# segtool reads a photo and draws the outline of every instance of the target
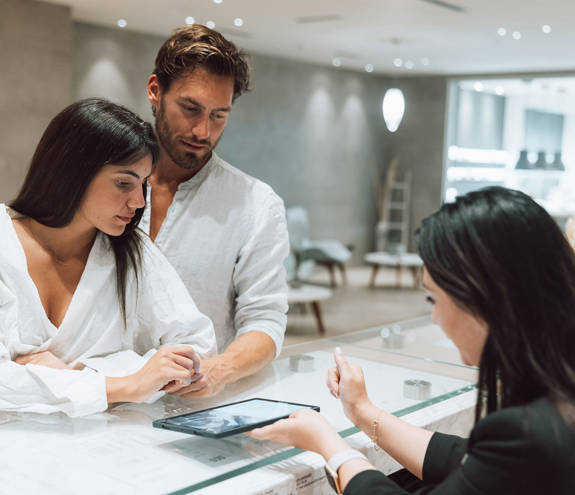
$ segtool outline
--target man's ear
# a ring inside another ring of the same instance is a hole
[[[161,91],[159,83],[156,74],[151,74],[148,80],[147,87],[148,98],[151,104],[154,109],[158,107],[160,100],[161,95]]]

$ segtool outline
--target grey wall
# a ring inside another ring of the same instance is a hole
[[[147,120],[152,120],[151,108],[147,98],[147,80],[154,67],[155,55],[163,42],[164,38],[116,29],[111,29],[83,23],[75,23],[73,30],[73,64],[72,99],[76,100],[89,97],[105,97],[130,108]]]
[[[2,70],[0,77],[0,202],[8,201],[14,197],[20,186],[39,138],[50,119],[70,101],[70,89],[72,58],[72,25],[69,8],[26,0],[0,0],[0,66]]]

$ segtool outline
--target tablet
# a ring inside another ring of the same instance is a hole
[[[316,406],[258,398],[254,398],[221,406],[154,421],[153,426],[157,428],[161,428],[213,438],[220,438],[244,432],[273,423],[279,419],[286,418],[295,411],[304,408],[312,409],[319,412],[320,408]]]

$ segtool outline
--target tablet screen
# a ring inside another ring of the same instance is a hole
[[[212,409],[166,419],[162,421],[166,426],[171,425],[195,430],[199,433],[204,432],[219,435],[233,430],[242,429],[246,432],[250,425],[256,425],[263,422],[268,422],[288,416],[296,410],[312,406],[282,402],[278,402],[259,399],[254,399]]]

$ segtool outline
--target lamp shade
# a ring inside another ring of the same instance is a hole
[[[530,162],[528,158],[528,150],[524,149],[520,151],[519,158],[515,166],[515,169],[520,170],[525,170],[534,168],[532,164]]]
[[[394,132],[398,129],[403,117],[405,109],[405,101],[403,93],[399,88],[390,88],[385,93],[382,104],[382,113],[387,127],[390,132]]]
[[[548,166],[549,169],[554,170],[560,170],[564,171],[565,170],[565,166],[563,163],[561,158],[562,154],[559,150],[558,152],[555,152],[554,157],[554,161],[550,164]]]

